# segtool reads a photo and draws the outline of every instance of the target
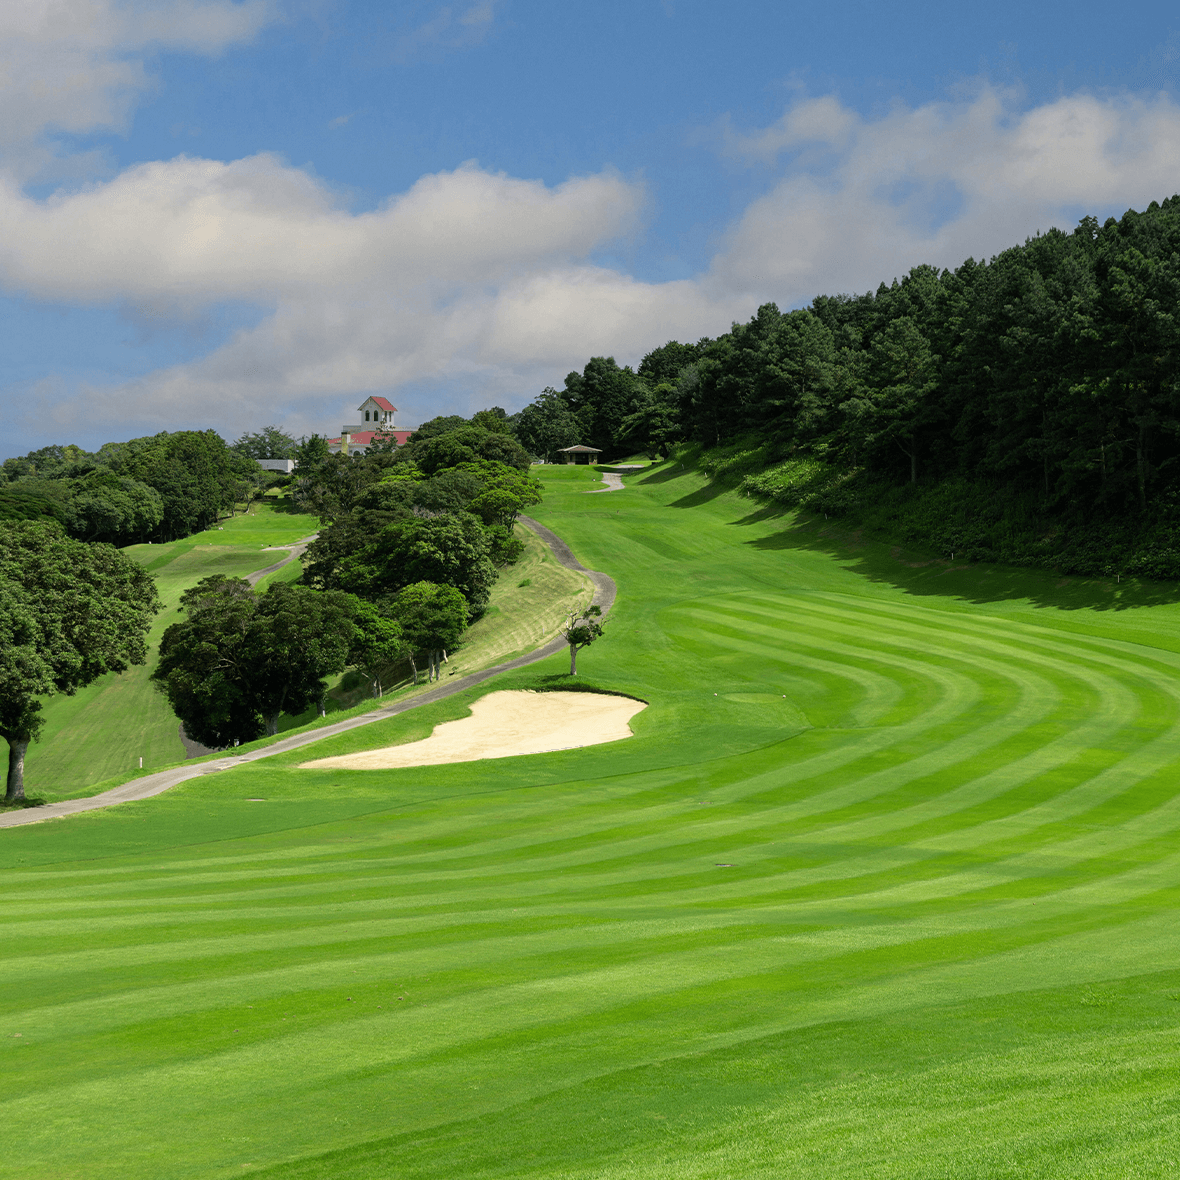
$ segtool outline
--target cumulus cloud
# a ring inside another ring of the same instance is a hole
[[[233,430],[287,412],[290,424],[323,425],[324,400],[437,385],[470,389],[473,401],[518,405],[592,354],[609,353],[629,362],[668,339],[715,334],[768,299],[790,307],[820,292],[864,291],[922,262],[953,266],[969,255],[986,256],[1052,224],[1070,226],[1079,214],[1143,205],[1177,188],[1180,110],[1169,98],[1071,96],[1024,110],[1015,95],[986,87],[960,101],[896,108],[879,118],[867,119],[830,96],[798,100],[769,128],[723,132],[721,151],[774,170],[766,191],[729,227],[709,268],[694,279],[651,283],[594,262],[603,246],[638,231],[643,187],[608,171],[552,186],[489,172],[473,164],[424,177],[374,211],[352,213],[324,183],[270,155],[227,162],[186,158],[139,165],[108,181],[36,201],[14,184],[0,185],[0,280],[7,289],[67,303],[125,301],[150,311],[195,310],[233,299],[265,308],[264,317],[201,359],[161,370],[117,389],[85,391],[88,415],[172,426],[201,418]]]
[[[144,64],[144,54],[163,49],[212,54],[249,40],[278,14],[273,0],[7,0],[0,7],[0,146],[7,170],[29,173],[45,162],[45,152],[37,150],[47,132],[75,134],[122,128],[135,100],[152,84]]]
[[[1180,189],[1180,109],[1168,96],[1103,98],[1079,93],[1033,109],[1019,111],[1015,95],[984,87],[971,100],[896,108],[881,119],[866,119],[828,97],[799,102],[771,127],[742,135],[726,128],[725,153],[764,162],[790,157],[770,192],[753,202],[729,233],[710,276],[728,289],[777,294],[789,303],[819,292],[863,290],[923,262],[953,267],[969,256],[985,257],[1053,225],[1069,227],[1081,208],[1088,212],[1140,206]]]
[[[125,300],[148,307],[171,302],[182,308],[228,299],[263,301],[379,292],[393,299],[417,294],[428,300],[466,286],[502,283],[520,270],[586,256],[597,245],[631,231],[640,207],[642,190],[611,173],[571,180],[555,187],[486,172],[473,165],[420,178],[408,191],[371,212],[351,214],[323,183],[267,154],[228,163],[187,157],[135,166],[113,180],[36,201],[13,185],[0,183],[0,277],[9,288],[71,302]]]

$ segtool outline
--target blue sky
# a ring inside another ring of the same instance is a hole
[[[748,4],[733,6],[665,0],[558,5],[509,0],[393,4],[310,0],[37,0],[0,11],[0,292],[7,325],[0,357],[0,453],[15,454],[52,442],[98,443],[154,430],[212,426],[228,438],[275,421],[296,433],[335,430],[370,393],[385,393],[400,407],[399,425],[496,404],[515,410],[596,353],[633,363],[664,340],[717,334],[767,300],[793,307],[821,292],[868,290],[922,262],[951,267],[1092,212],[1104,217],[1180,191],[1180,14],[1165,4]]]

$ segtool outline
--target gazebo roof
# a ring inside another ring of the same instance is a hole
[[[579,444],[569,447],[559,449],[559,453],[578,452],[601,453],[602,448],[595,448]]]

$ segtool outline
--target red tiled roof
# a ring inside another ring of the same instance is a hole
[[[405,445],[413,431],[400,429],[388,431],[363,431],[350,434],[350,445],[363,446],[368,446],[377,435],[393,436],[399,446]],[[342,436],[326,439],[329,445],[340,445]]]
[[[390,412],[396,412],[396,407],[384,397],[375,396],[370,399],[381,409]]]

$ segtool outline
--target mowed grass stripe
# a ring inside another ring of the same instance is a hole
[[[725,834],[728,839],[732,839],[733,832],[731,827],[730,831]],[[568,886],[572,884],[572,880],[565,884]]]
[[[313,1068],[313,1073],[318,1077],[334,1078],[334,1074],[330,1067],[318,1068],[321,1064],[317,1059],[314,1050],[316,1046],[308,1043],[316,1041],[316,1037],[304,1035],[298,1039],[298,1050],[301,1060],[306,1060]],[[796,1007],[791,1017],[778,1023],[782,1026],[801,1020],[814,1019],[816,1015],[816,1008],[823,1008],[825,999],[818,998],[810,1003],[810,1011],[806,1006],[802,1012]],[[102,1102],[104,1087],[79,1087],[78,1099],[89,1103]],[[610,980],[601,974],[597,974],[587,981],[596,995],[601,996],[603,992],[609,990]],[[506,1005],[510,1008],[512,1003],[511,996],[500,996],[495,998],[492,1011],[502,1014]],[[154,1071],[153,1080],[167,1092],[170,1080],[166,1072]],[[488,1011],[484,1010],[480,1014],[486,1018],[480,1022],[480,1028],[485,1033],[496,1028],[495,1021],[487,1021]],[[564,997],[558,997],[559,1011],[567,1011],[577,1006],[568,1002],[569,998],[568,994]],[[441,1014],[437,1012],[427,1013],[430,1027],[436,1029],[440,1022],[438,1018]],[[682,987],[691,985],[691,981],[673,972],[673,981]],[[387,1049],[381,1056],[380,1060],[396,1059],[397,1053]],[[530,1005],[530,1017],[535,1020],[538,1015],[536,1005]],[[882,997],[878,990],[874,997],[878,1005],[881,1005]],[[435,1041],[436,1048],[445,1049],[447,1044],[440,1045]],[[662,978],[667,982],[669,974],[663,973]],[[380,1038],[373,1037],[374,1044],[378,1042]],[[756,977],[742,976],[748,980]],[[422,1032],[421,1028],[413,1031]],[[258,1063],[252,1062],[255,1067]]]
[[[1158,733],[1174,726],[1176,715],[1176,683],[1152,676],[1134,697],[1125,687],[1105,681],[1106,690],[1094,705],[1074,699],[1064,702],[1063,709],[1073,707],[1079,715],[1093,719],[1076,726],[1072,738],[1055,739],[1056,753],[1044,749],[1029,758],[1044,757],[1044,769],[1052,767],[1070,755],[1071,744],[1099,747],[1109,746],[1118,730],[1134,724],[1136,732],[1124,735],[1131,740],[1124,744],[1129,746],[1150,737],[1153,730]],[[1138,714],[1132,717],[1131,700],[1138,702]],[[1117,705],[1111,698],[1120,693],[1123,700]],[[1125,662],[1117,661],[1115,666],[1127,671]],[[894,822],[900,825],[905,818],[900,814]],[[1020,776],[1013,774],[1013,784],[1021,781]],[[1061,661],[1052,661],[1051,665],[1060,669]],[[945,807],[950,808],[953,800],[946,799]],[[1160,689],[1168,695],[1160,701]],[[1154,708],[1144,708],[1149,699]],[[1142,717],[1143,712],[1149,715],[1150,721]],[[1087,677],[1093,686],[1093,675]],[[1039,662],[1034,655],[1031,662]]]
[[[571,878],[571,879],[566,880],[565,887],[566,885],[566,889],[570,889],[577,884],[576,880]],[[731,839],[729,847],[733,846]]]
[[[470,1038],[481,1039],[496,1032],[549,1020],[564,1021],[571,1010],[588,1013],[612,1006],[625,991],[630,1001],[722,980],[748,979],[772,969],[781,974],[785,950],[796,966],[837,956],[860,955],[883,946],[894,947],[917,939],[951,941],[932,957],[955,960],[949,978],[942,966],[926,972],[951,979],[965,970],[961,961],[965,946],[960,933],[929,923],[920,929],[864,932],[853,946],[844,938],[837,946],[787,939],[766,939],[643,956],[642,984],[637,985],[632,964],[617,964],[609,969],[581,970],[566,968],[539,992],[532,982],[477,992],[477,1022],[450,1021],[447,1013],[459,1002],[471,1008],[472,994],[429,1001],[425,1009],[401,1009],[391,1018],[403,1024],[412,1010],[419,1021],[414,1049],[403,1042],[390,1043],[375,1037],[368,1057],[375,1061],[397,1061],[412,1051],[440,1051]],[[334,1063],[322,1054],[319,1029],[288,1037],[296,1043],[273,1047],[272,1058],[284,1057],[296,1049],[303,1067],[324,1076],[332,1076]],[[1027,933],[1017,930],[987,946],[988,953],[1023,953]],[[1059,960],[1063,942],[1093,937],[1090,931],[1080,935],[1055,938],[1048,957]],[[252,1002],[266,1002],[267,994],[256,979],[244,978]],[[78,1098],[101,1101],[100,1087],[82,1086]],[[798,978],[800,985],[812,991],[817,980],[809,972]],[[517,1003],[521,986],[529,993],[530,1002],[525,1009]],[[389,1018],[370,1015],[356,1018],[379,1026]],[[340,982],[328,983],[334,1001],[340,1002]],[[434,961],[444,973],[449,965],[445,954]],[[1095,965],[1091,962],[1079,976],[1092,979]],[[412,962],[399,965],[403,974],[416,966]],[[1031,953],[1044,958],[1045,949],[1038,945]],[[889,971],[889,963],[881,962],[878,969]],[[352,1068],[365,1065],[353,1058]],[[1021,951],[1011,951],[1014,942]],[[354,978],[349,984],[365,982]]]
[[[633,524],[604,522],[630,571],[627,530],[666,527],[687,553],[693,528],[733,560],[693,570],[697,598],[659,585],[620,600],[613,639],[591,648],[585,671],[651,699],[649,734],[619,745],[620,764],[605,778],[577,754],[522,761],[556,771],[518,787],[494,764],[384,775],[389,805],[371,816],[226,844],[29,871],[30,911],[0,928],[23,950],[10,985],[26,1040],[3,1079],[6,1136],[0,1176],[233,1176],[284,1156],[306,1156],[306,1177],[500,1175],[789,1175],[801,1159],[809,1176],[938,1174],[943,1161],[969,1161],[966,1143],[1014,1143],[1014,1125],[1039,1128],[1016,1174],[1041,1175],[1056,1158],[1117,1160],[1130,1108],[1099,1068],[1085,1077],[1110,1103],[1087,1105],[1086,1136],[1106,1136],[1090,1158],[1070,1154],[1081,1132],[1043,1099],[1080,1092],[1072,1079],[1104,1047],[1142,1093],[1165,1094],[1150,1077],[1166,1059],[1167,967],[1178,952],[1174,680],[1161,662],[1139,674],[1134,649],[1047,642],[988,636],[991,622],[956,629],[957,611],[878,614],[879,588],[858,616],[841,573],[782,604],[760,572],[740,594],[711,592],[792,554],[735,547],[724,496],[685,512],[635,494]],[[301,797],[376,781],[362,776],[315,776],[256,765],[154,802],[134,815],[216,809],[219,796]],[[773,740],[776,690],[826,723]],[[696,734],[755,718],[742,750],[717,757]],[[933,1090],[959,1104],[933,1104],[942,1136],[925,1136],[910,1108]],[[1141,1158],[1154,1159],[1168,1120],[1141,1118],[1134,1131]],[[1015,1046],[1032,1038],[1047,1048],[1040,1090]],[[601,1129],[592,1163],[571,1154],[569,1128]],[[1134,1000],[1079,1002],[1082,988],[1118,985]],[[909,1156],[874,1128],[895,1110]],[[1126,1035],[1097,1035],[1095,1017],[1111,1011]],[[667,1109],[657,1138],[631,1121]],[[645,648],[642,618],[669,622]],[[685,1078],[713,1078],[695,1100]],[[811,554],[791,577],[821,568]],[[794,636],[777,635],[780,608]],[[747,1153],[733,1136],[759,1138]]]

